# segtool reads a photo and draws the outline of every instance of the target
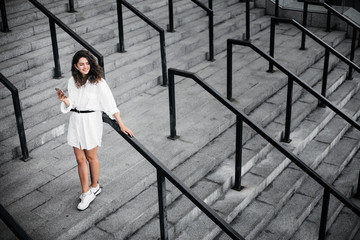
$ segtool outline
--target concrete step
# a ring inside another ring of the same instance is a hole
[[[8,71],[10,72],[16,69],[17,72],[26,70],[29,67],[33,67],[37,65],[40,65],[46,62],[49,66],[45,69],[43,65],[38,69],[39,71],[34,70],[28,71],[23,72],[12,78],[13,77],[8,78],[21,90],[25,88],[23,87],[30,86],[33,82],[38,83],[37,79],[51,79],[53,72],[47,70],[52,68],[53,68],[53,64],[48,58],[53,56],[48,56],[47,58],[41,57],[43,58],[31,57],[29,61],[27,57],[22,57],[17,60],[15,59],[8,63],[3,65],[4,67],[7,65],[9,66]],[[95,43],[100,41],[103,42],[99,47],[101,48],[101,52],[105,52],[108,54],[112,54],[116,52],[115,50],[117,42],[117,38],[110,41],[113,43],[104,42],[104,38],[99,39],[97,36],[98,40],[90,42]],[[173,36],[183,36],[183,37],[191,35],[191,31],[187,30],[186,32],[182,31],[181,33],[177,34],[169,34],[167,38],[170,40],[170,43],[176,43],[172,40]],[[123,65],[123,61],[119,62],[119,56],[117,53],[115,57],[109,57],[109,62],[116,61],[118,62]],[[156,36],[154,44],[153,51],[158,51],[158,39]],[[141,55],[134,59],[128,57],[126,58],[128,63],[147,55]],[[106,68],[107,72],[112,70],[114,69],[113,64],[108,63]],[[77,45],[74,46],[72,43],[67,42],[63,44],[69,48],[76,48]],[[9,91],[2,89],[1,95],[4,97],[9,95]],[[64,55],[65,60],[61,59],[61,63],[62,63],[71,59],[71,54],[69,54],[65,57]],[[145,36],[148,35],[148,30],[139,29],[139,32]],[[61,64],[63,72],[68,72],[69,66]],[[97,35],[101,35],[105,31],[101,30]],[[199,24],[205,28],[206,28],[205,24]],[[178,41],[180,37],[175,37],[176,41]],[[90,36],[88,33],[89,37],[94,36],[93,32]],[[113,25],[114,29],[117,29],[117,26]],[[133,38],[139,38],[138,34],[135,35],[137,36]],[[150,52],[146,51],[143,53],[147,54]],[[37,55],[44,55],[41,52]],[[17,63],[21,65],[14,65],[14,63]],[[33,74],[33,71],[38,72],[38,73]],[[148,46],[146,42],[144,46]],[[37,76],[37,74],[41,74],[41,76]],[[43,73],[44,70],[48,71]],[[203,31],[202,27],[200,31]],[[32,62],[31,59],[35,59]],[[118,65],[114,66],[118,68]],[[107,62],[107,59],[104,60]],[[115,37],[111,35],[111,33],[110,36]],[[61,38],[60,36],[57,38]],[[114,30],[109,31],[110,32]]]
[[[90,21],[86,21],[86,25],[82,24],[81,26],[75,26],[75,31],[79,34],[103,54],[106,53],[104,56],[115,53],[116,51],[116,45],[118,41],[117,34],[117,25],[112,15],[108,15],[106,19],[102,17],[101,21],[97,17]],[[2,65],[1,71],[5,76],[9,76],[36,66],[41,66],[45,63],[49,62],[49,59],[43,58],[39,59],[36,65],[29,63],[29,57],[21,55],[11,61],[5,62]],[[152,31],[153,33],[149,35],[149,29],[145,23],[138,19],[135,15],[128,20],[132,24],[128,25],[125,18],[125,34],[130,30],[139,30],[134,33],[135,41],[138,42],[146,39],[141,35],[147,36],[147,38],[157,35],[156,31]],[[62,44],[70,45],[70,42],[75,42],[65,33],[60,33],[58,36],[58,42],[65,41],[67,42]],[[154,8],[149,17],[156,17],[160,16],[166,6],[161,7],[163,8]],[[194,11],[190,11],[191,16],[196,16],[189,19],[194,21],[199,19],[203,15],[193,14],[201,11],[195,7]],[[234,17],[234,14],[223,15],[220,11],[218,19],[221,15],[221,21],[215,18],[215,22],[224,21],[224,17]],[[32,52],[28,54],[34,55],[36,59],[38,55],[43,55],[43,53],[33,54]],[[201,28],[206,27],[205,22],[199,25]],[[49,37],[48,34],[48,47],[51,48]],[[162,17],[163,21],[168,21],[166,17]],[[94,28],[95,27],[87,27],[91,24],[98,27]],[[96,43],[102,43],[98,49]],[[52,58],[51,53],[47,58]],[[105,41],[111,38],[110,42]],[[242,12],[245,10],[238,8]],[[132,36],[125,35],[127,38]],[[137,29],[140,25],[141,29]],[[91,34],[87,32],[91,30]],[[14,47],[12,43],[10,47]],[[184,19],[188,19],[185,16]],[[193,23],[197,24],[199,23],[195,22]],[[16,48],[19,45],[15,45]],[[98,24],[99,22],[103,24]],[[48,50],[43,50],[47,51],[51,52]],[[108,32],[105,30],[108,29]]]
[[[168,135],[167,122],[168,115],[167,110],[167,93],[163,87],[157,87],[152,90],[123,104],[121,108],[125,122],[129,122],[129,126],[133,128],[139,139],[157,156],[166,161],[171,170],[195,153],[224,130],[233,124],[234,118],[223,109],[223,114],[217,115],[214,110],[207,111],[213,102],[205,98],[201,106],[193,109],[186,98],[178,101],[182,107],[178,107],[178,111],[183,111],[189,108],[193,110],[189,114],[201,113],[200,119],[212,118],[211,122],[204,123],[191,120],[185,115],[178,120],[184,124],[179,124],[178,128],[181,139],[171,147],[168,146],[169,142],[164,136]],[[72,229],[65,232],[61,231],[64,237],[78,235],[90,226],[81,220],[81,216],[69,206],[76,206],[74,196],[78,194],[78,181],[72,169],[75,167],[72,154],[67,150],[68,146],[55,146],[51,151],[51,154],[63,156],[64,152],[68,153],[67,159],[54,174],[48,165],[51,161],[45,163],[39,168],[47,168],[46,172],[51,171],[51,175],[56,175],[55,179],[42,181],[41,176],[30,174],[19,182],[8,185],[6,189],[17,189],[17,191],[7,195],[6,203],[19,209],[16,199],[21,198],[31,193],[33,188],[41,188],[41,193],[45,196],[52,196],[44,203],[35,209],[30,215],[35,214],[41,219],[49,219],[46,235],[50,237],[57,233],[59,227]],[[104,136],[104,146],[110,146],[102,151],[111,155],[103,156],[106,160],[102,166],[107,171],[103,173],[102,183],[109,195],[104,199],[99,199],[93,206],[94,213],[86,221],[96,222],[126,203],[152,184],[155,179],[151,169],[141,167],[146,163],[131,151],[126,150],[126,143],[119,147],[117,142],[118,136],[109,129]],[[215,63],[205,63],[211,67],[205,70],[203,62],[202,67],[197,66],[193,69],[198,69],[200,76],[213,72],[217,74],[211,81],[218,80],[213,85],[218,89],[224,78],[218,78],[221,70],[225,77],[225,60],[224,55]],[[34,234],[44,236],[40,221],[33,221],[24,225]],[[190,94],[193,83],[186,81],[179,81],[177,88],[179,94]],[[42,147],[32,151],[32,155],[35,159],[41,155]],[[57,192],[66,192],[70,196],[65,198],[59,198]],[[23,186],[21,182],[34,178],[39,179]],[[206,128],[208,132],[203,138],[198,138]],[[13,165],[12,161],[3,164],[4,168]],[[74,214],[73,222],[64,216]],[[118,191],[123,193],[120,199],[117,195]],[[191,95],[200,97],[196,91]],[[54,213],[54,206],[60,206]],[[149,109],[149,101],[154,101]],[[214,113],[213,117],[209,116],[209,112]],[[55,139],[43,147],[49,146]],[[125,160],[120,161],[116,160],[120,157]],[[250,66],[255,63],[247,61]],[[220,87],[219,91],[223,92],[224,88]],[[264,87],[263,91],[267,92],[268,88]],[[207,93],[201,93],[205,97]],[[214,108],[218,110],[218,104]],[[131,166],[132,171],[127,170]],[[136,179],[130,177],[136,175]]]
[[[359,217],[355,215],[352,211],[340,204],[339,201],[331,200],[330,205],[329,217],[328,218],[332,220],[332,224],[328,224],[327,236],[325,237],[328,239],[349,239],[354,240],[358,237],[357,233],[359,228]],[[300,236],[305,237],[310,240],[313,239],[318,239],[319,229],[319,215],[321,207],[321,199],[311,214],[304,221],[299,228],[291,238],[292,239],[301,239]],[[349,175],[341,174],[334,184],[340,183],[344,189],[351,187],[353,183],[357,181],[357,174],[352,170],[360,168],[359,167],[357,162],[359,153],[357,153],[352,161],[347,165],[343,172]],[[356,189],[355,187],[352,189],[347,189],[350,200],[352,202],[359,206],[359,200],[351,197]],[[353,182],[348,181],[353,179]],[[349,169],[351,167],[354,169]]]
[[[112,1],[97,1],[95,9],[93,5],[87,5],[77,10],[77,13],[70,13],[64,12],[60,14],[54,14],[63,21],[68,18],[70,18],[71,22],[64,22],[78,34],[82,34],[103,27],[109,28],[109,24],[115,24],[117,30],[117,25],[116,8],[116,4]],[[166,9],[166,1],[161,0],[159,1],[152,1],[152,3],[145,4],[132,1],[131,3],[143,13],[156,22],[160,21],[165,23],[169,19],[161,13]],[[9,39],[9,44],[3,44],[4,49],[8,49],[8,54],[3,54],[1,60],[9,59],[12,54],[17,56],[22,54],[26,51],[32,51],[28,47],[24,46],[24,42],[30,44],[35,40],[30,41],[27,35],[27,38],[16,42],[15,39]],[[187,17],[185,22],[205,16],[205,14],[197,14],[201,13],[201,9],[193,4],[184,4],[185,1],[179,1],[175,3],[181,4],[181,9],[175,5],[174,10],[177,14],[186,11],[188,16],[192,18]],[[126,32],[134,30],[141,26],[146,26],[147,24],[139,19],[138,17],[133,15],[127,8],[124,8],[124,12],[123,16],[125,25],[124,31]],[[214,6],[216,10],[237,3],[233,0],[227,0],[229,1],[215,2]],[[45,32],[48,40],[48,45],[50,45],[50,37],[47,19],[45,19],[40,23]],[[60,32],[58,37],[58,41],[62,41],[62,39],[70,39],[68,35]],[[37,35],[38,35],[40,31],[36,31]],[[40,24],[32,22],[31,24]],[[187,8],[182,7],[187,5]],[[166,24],[163,26],[165,29]],[[181,17],[179,14],[177,17]],[[133,23],[130,26],[129,23]],[[41,28],[38,25],[37,28]],[[16,48],[20,48],[15,51]]]
[[[261,189],[253,189],[261,186],[256,187],[255,183],[251,183],[251,188],[247,191],[241,194],[241,193],[237,194],[237,193],[231,190],[226,194],[220,198],[219,202],[215,203],[212,207],[217,210],[221,216],[225,216],[229,218],[232,216],[236,216],[236,211],[239,211],[239,209],[234,210],[235,212],[230,213],[230,209],[233,210],[232,205],[238,208],[243,208],[249,199],[251,195],[261,192]],[[257,163],[257,167],[255,167],[249,171],[252,176],[253,177],[249,177],[246,172],[243,178],[247,185],[249,178],[257,183],[256,178],[260,182],[259,176],[265,177],[263,174],[269,174],[270,169],[270,165],[273,166],[274,162],[279,163],[279,154],[275,153],[270,154],[273,157],[268,157],[263,161]],[[212,239],[211,235],[211,231],[217,231],[218,229],[214,230],[213,224],[209,224],[209,220],[201,217],[199,221],[204,221],[207,223],[203,225],[198,222],[198,221],[193,223],[194,228],[190,227],[192,232],[188,233],[184,232],[179,238],[181,239],[183,238],[187,239],[193,237],[198,231],[198,235],[195,235],[197,239],[202,239],[203,236],[207,236],[206,239]],[[250,230],[254,231],[258,230],[254,226],[260,223],[255,221],[257,220],[250,217],[250,219],[254,220],[254,225],[252,221],[249,222],[248,214],[250,210],[247,211],[245,207],[244,214],[239,215],[245,217],[243,221],[234,221],[235,223],[239,222],[239,224],[236,224],[235,227],[239,227],[240,232],[244,237],[248,236],[249,238],[249,233],[243,231],[250,231]],[[219,177],[222,176],[231,174],[232,165],[232,161],[228,161],[228,163],[223,165],[222,173],[220,170],[218,174],[214,173],[212,178],[218,177],[216,178],[221,178],[221,183],[225,183],[228,181],[228,177]],[[269,178],[266,183],[262,182],[262,184],[270,184],[272,177],[270,173]],[[296,150],[295,146],[298,146],[299,149],[302,145],[297,143],[291,148]],[[262,215],[257,219],[263,219],[260,221],[265,221],[267,218]],[[275,169],[281,173],[282,164],[277,167],[281,169]],[[241,203],[237,200],[246,198]],[[264,211],[256,211],[257,214],[260,214]],[[261,150],[255,150],[254,148],[254,152],[258,152]],[[136,236],[138,237],[134,239],[139,239],[142,237]],[[248,164],[248,162],[243,165],[243,167]],[[221,239],[227,239],[227,237],[223,236],[225,237]],[[275,185],[274,182],[270,187]],[[280,183],[284,182],[279,180]],[[277,198],[273,201],[276,202]],[[279,189],[283,189],[280,186]],[[257,192],[257,193],[253,193],[253,191]],[[217,169],[222,169],[220,167]],[[268,211],[274,213],[273,211]],[[246,222],[248,224],[243,224]],[[139,236],[144,236],[143,234]],[[204,226],[204,228],[201,227]],[[141,233],[144,234],[144,232]]]
[[[262,202],[272,209],[272,213],[267,213],[266,217],[262,215],[262,220],[261,225],[262,229],[258,235],[254,235],[255,230],[251,232],[252,236],[248,239],[289,239],[309,214],[321,198],[323,192],[321,187],[313,180],[306,176],[297,168],[293,169],[290,165],[290,171],[284,170],[284,174],[292,180],[285,181],[281,174],[278,180],[274,181],[273,186],[264,191],[257,199],[257,203]],[[351,159],[359,147],[357,139],[359,134],[350,137],[346,134],[335,147],[330,146],[335,142],[328,143],[320,142],[320,136],[324,137],[325,133],[329,137],[329,129],[325,128],[315,139],[314,143],[310,143],[305,154],[308,156],[323,156],[309,159],[309,165],[319,174],[330,183],[334,181]],[[339,126],[339,119],[334,119],[336,123],[330,122],[332,133],[340,133],[343,128],[333,130],[334,126]],[[329,211],[331,216],[336,210],[332,207]],[[338,164],[329,163],[335,159]],[[338,139],[340,135],[336,135],[333,139]],[[341,191],[348,197],[347,192]],[[322,157],[328,153],[326,158]],[[312,151],[308,149],[317,149]],[[322,161],[321,165],[318,161]],[[352,185],[347,187],[350,189]],[[304,154],[299,155],[304,157]],[[288,186],[295,186],[291,188]],[[318,224],[319,221],[314,222]]]
[[[107,160],[102,162],[102,176],[101,183],[104,187],[104,192],[92,205],[87,212],[80,213],[76,211],[79,191],[76,165],[72,153],[66,145],[63,135],[34,150],[32,154],[36,162],[32,161],[25,163],[14,161],[3,163],[0,170],[3,182],[1,199],[25,228],[35,238],[72,238],[76,237],[85,239],[90,236],[100,239],[129,234],[137,229],[132,225],[126,225],[123,232],[118,230],[125,226],[115,224],[120,221],[122,225],[128,223],[117,219],[112,226],[115,233],[104,232],[99,226],[105,216],[109,216],[108,222],[110,223],[111,213],[117,212],[131,215],[127,210],[133,204],[137,203],[135,207],[143,206],[141,202],[129,201],[144,192],[143,196],[156,195],[156,189],[150,185],[155,181],[154,171],[148,163],[131,150],[127,146],[111,129],[106,128],[104,136],[104,147],[98,157]],[[198,151],[234,124],[234,117],[225,110],[208,98],[206,93],[200,93],[193,83],[180,79],[177,85],[177,94],[187,96],[183,99],[176,99],[180,104],[177,112],[188,113],[178,117],[178,132],[181,138],[176,142],[172,142],[164,137],[168,134],[166,88],[156,87],[124,103],[121,108],[123,118],[132,129],[136,129],[135,133],[138,139],[143,143],[171,169],[175,169],[179,165],[178,171],[186,174],[190,165],[186,165],[183,161],[198,153],[198,165],[203,166],[203,157],[206,153]],[[255,103],[249,100],[249,96],[271,96],[285,85],[287,80],[283,77],[278,79],[280,74],[276,73],[260,82],[265,83],[271,79],[263,89],[256,89],[260,84],[255,81],[250,73],[245,73],[244,77],[251,79],[250,83],[237,84],[237,94],[244,93],[235,104],[250,113],[263,102],[263,98],[256,99]],[[207,80],[221,92],[225,92],[224,81],[225,53],[216,55],[217,63],[206,63],[209,67],[205,67],[203,63],[193,67],[200,76],[205,75],[210,76]],[[230,184],[217,188],[210,182],[200,181],[193,189],[203,190],[202,196],[208,196],[209,203],[215,200]],[[262,71],[266,69],[266,64],[262,64],[258,69],[254,67],[261,61],[254,58],[250,60],[238,56],[240,66],[251,66],[252,70]],[[283,128],[281,119],[269,125],[272,133],[281,132]],[[254,37],[254,41],[264,41],[263,46],[268,47],[264,32]],[[148,212],[156,211],[156,199],[154,207],[141,217],[142,222],[149,218]],[[322,52],[316,50],[314,60],[320,58]],[[209,171],[206,165],[204,172],[188,175],[202,175]],[[176,196],[172,188],[168,186],[170,196]],[[196,96],[199,107],[192,101],[188,100]],[[247,138],[251,137],[251,133],[246,127]],[[299,72],[304,71],[298,68],[293,64],[295,71]],[[11,173],[13,168],[17,168],[15,176]],[[233,147],[233,136],[228,142]],[[215,154],[208,159],[218,159]],[[204,119],[211,119],[210,122],[200,121]],[[249,149],[248,154],[257,152]],[[214,173],[213,179],[220,179]],[[258,21],[259,27],[265,22]],[[230,151],[226,148],[221,154]],[[152,230],[156,231],[159,226],[155,226]],[[196,115],[200,117],[195,119],[191,117]],[[32,209],[27,212],[20,209]],[[258,143],[258,138],[251,144]],[[194,211],[185,218],[192,216]],[[280,134],[274,134],[278,139]],[[264,156],[258,156],[260,161]],[[261,119],[260,123],[268,120]],[[261,153],[271,151],[267,149]],[[223,169],[230,169],[223,165]],[[232,169],[229,175],[234,174]],[[190,183],[196,179],[191,178]],[[151,235],[146,235],[148,240]],[[308,56],[304,52],[302,56]],[[269,119],[273,117],[263,116]],[[180,223],[179,229],[183,228]],[[238,76],[242,76],[239,71]],[[175,208],[171,211],[176,212]]]
[[[156,68],[160,69],[159,61],[153,61],[154,56],[149,55],[127,66],[123,66],[129,61],[123,62],[117,61],[115,67],[119,66],[119,69],[107,75],[107,79],[117,78],[121,74],[121,80],[134,79],[129,83],[119,83],[114,81],[108,80],[109,84],[114,88],[114,95],[121,103],[128,100],[133,96],[140,93],[145,90],[158,84],[160,71],[152,69]],[[24,118],[29,118],[29,120],[25,120],[26,129],[37,125],[36,121],[42,126],[42,121],[47,120],[46,123],[55,127],[55,123],[50,123],[53,121],[58,121],[57,115],[58,111],[58,107],[53,94],[53,88],[59,86],[66,90],[65,82],[60,84],[57,80],[52,86],[50,83],[42,84],[40,87],[37,85],[19,93],[22,98],[22,104],[24,111]],[[167,48],[171,51],[178,51],[178,56],[192,52],[194,47],[199,46],[206,40],[199,41],[200,37],[195,42],[188,39],[182,43],[184,47],[183,51],[174,45]],[[8,146],[16,142],[15,129],[6,127],[2,132],[2,140],[10,136],[14,136],[5,144]],[[206,55],[201,55],[191,54],[180,60],[186,62],[192,62],[192,66],[202,61]],[[224,35],[217,41],[217,45],[225,42],[226,36],[231,37],[231,35]],[[13,113],[13,107],[8,105],[4,114],[9,114]],[[9,125],[14,124],[11,115],[7,116],[5,120]],[[29,142],[39,138],[39,132],[35,136],[31,135],[28,136]],[[42,139],[49,139],[49,130],[44,130],[44,134],[48,136]],[[0,104],[4,106],[12,101],[7,99]],[[57,134],[53,136],[57,138],[61,131],[56,131],[57,127],[52,132]],[[154,76],[151,81],[143,81],[148,76]],[[176,54],[168,56],[169,63],[174,58]],[[138,51],[136,48],[130,56],[136,56]],[[39,146],[43,141],[36,143],[29,146]],[[11,151],[15,153],[20,149],[18,148]],[[262,11],[253,11],[259,15]],[[145,73],[149,72],[146,76],[141,77]],[[58,125],[64,127],[63,122]],[[230,31],[231,27],[226,29]],[[223,44],[222,49],[226,47]],[[192,57],[197,60],[191,60]],[[181,35],[184,31],[179,32]],[[265,25],[261,27],[267,27]],[[39,129],[43,129],[41,126]],[[42,91],[38,90],[45,89]]]
[[[227,138],[218,137],[216,140],[217,144],[213,143],[209,144],[223,154],[219,154],[207,156],[207,151],[203,149],[190,160],[181,164],[181,165],[173,171],[184,180],[187,185],[192,186],[194,183],[194,189],[199,189],[199,195],[204,197],[205,201],[211,203],[224,191],[228,190],[230,186],[231,180],[224,181],[224,185],[212,184],[205,180],[201,180],[197,183],[197,179],[203,177],[212,167],[217,165],[222,161],[227,158],[228,154],[227,148],[231,148],[234,152],[232,144],[229,146],[225,144],[221,145],[221,142],[229,143],[229,134],[231,133],[226,133]],[[152,201],[153,205],[143,208],[147,211],[140,209],[134,210],[135,206],[138,206],[141,199],[148,199],[154,192],[149,190],[140,194],[133,200],[96,225],[97,228],[93,228],[84,236],[88,236],[96,232],[105,232],[116,238],[124,238],[127,232],[138,228],[141,222],[146,222],[152,216],[156,216],[156,201]],[[178,200],[169,206],[170,233],[171,239],[182,231],[186,227],[187,223],[198,215],[197,211],[193,209],[193,207],[190,203],[185,204],[186,201],[183,196]],[[146,236],[147,239],[156,239],[158,235],[157,219],[151,221],[138,231],[131,239],[142,239]],[[180,195],[171,185],[168,188],[168,201],[172,201]],[[132,214],[138,213],[140,217],[134,217],[137,215],[131,215],[130,219],[118,217],[126,215],[124,211],[128,212],[131,207],[133,210]],[[211,165],[207,164],[205,169],[203,164],[204,158],[210,158]],[[255,159],[244,165],[248,166],[255,163]],[[253,158],[256,159],[262,158],[260,154]],[[184,211],[179,210],[176,206],[180,206]],[[260,151],[263,155],[265,151]],[[201,165],[201,167],[196,167],[196,165]],[[196,170],[201,168],[201,172]],[[217,155],[226,155],[220,157]],[[133,222],[131,219],[137,219]],[[192,108],[195,106],[188,106]]]

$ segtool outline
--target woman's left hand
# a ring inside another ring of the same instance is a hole
[[[128,128],[125,126],[124,126],[120,128],[122,132],[123,132],[129,136],[132,137],[134,136],[133,132]]]

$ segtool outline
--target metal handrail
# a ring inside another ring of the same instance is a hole
[[[332,53],[340,59],[345,63],[358,72],[360,72],[360,67],[350,60],[348,59],[328,44],[314,34],[296,21],[292,19],[282,18],[278,18],[274,17],[271,18],[270,41],[270,56],[274,58],[275,38],[275,26],[279,23],[284,23],[291,24],[310,37],[316,42],[325,48],[325,52],[324,63],[322,83],[322,88],[321,92],[324,97],[326,97],[326,89],[328,72],[329,58],[329,54]],[[269,72],[273,72],[273,64],[269,61]]]
[[[11,31],[9,29],[7,17],[6,11],[5,0],[0,0],[0,8],[2,20],[2,26],[1,31],[3,32],[7,32]]]
[[[94,48],[77,34],[58,18],[46,8],[36,0],[28,0],[36,7],[49,18],[50,29],[52,42],[53,54],[55,67],[54,76],[56,78],[60,78],[61,76],[60,59],[58,50],[56,33],[55,24],[57,25],[67,33],[75,40],[94,55],[96,56],[98,60],[98,64],[103,68],[103,77],[105,78],[104,60],[102,55]]]
[[[357,32],[360,32],[360,26],[347,17],[342,14],[333,8],[329,5],[323,2],[316,2],[304,1],[303,16],[303,26],[306,27],[307,23],[308,5],[314,5],[321,6],[327,9],[327,18],[326,31],[330,31],[330,27],[331,13],[332,13],[339,18],[349,25],[353,28],[352,37],[351,50],[350,57],[350,61],[353,61],[355,56],[355,52],[356,42]],[[305,33],[302,33],[301,49],[305,49],[305,37],[306,39]],[[349,66],[348,79],[352,79],[352,66]]]
[[[29,240],[33,239],[25,232],[25,231],[14,219],[9,213],[3,206],[4,205],[0,204],[0,218],[8,227],[15,235],[18,239]]]
[[[13,102],[18,132],[21,147],[22,155],[22,160],[26,161],[30,159],[28,150],[27,145],[25,130],[23,122],[21,107],[19,95],[18,90],[4,75],[0,73],[0,82],[4,84],[7,89],[9,89],[12,95]]]
[[[122,8],[122,4],[135,14],[157,31],[159,32],[160,38],[160,44],[161,60],[162,68],[163,86],[167,86],[167,65],[165,47],[165,33],[163,29],[151,20],[137,9],[133,6],[124,0],[117,0],[117,11],[118,19],[119,41],[119,52],[125,52],[124,41],[123,23]]]
[[[284,148],[279,142],[266,133],[262,127],[252,121],[246,114],[239,110],[227,99],[223,97],[207,83],[193,73],[176,69],[169,69],[169,94],[170,116],[170,130],[171,134],[176,133],[175,126],[176,126],[175,107],[175,89],[174,76],[177,75],[183,77],[192,79],[202,87],[237,116],[237,120],[244,122],[260,135],[269,143],[295,164],[324,188],[323,209],[327,211],[329,206],[329,198],[325,197],[331,194],[339,200],[356,214],[360,217],[360,208],[348,200],[344,195],[329,184],[321,176],[308,166],[298,157]],[[320,229],[325,231],[324,225],[327,221],[327,214],[322,214]],[[235,164],[241,166],[241,157],[240,162]],[[324,233],[323,232],[319,232],[321,237]]]
[[[209,47],[208,60],[211,61],[215,61],[214,56],[214,19],[213,21],[214,13],[212,7],[212,0],[209,0],[209,7],[208,7],[201,2],[197,0],[190,0],[194,3],[201,8],[206,11],[209,17],[209,26],[208,24],[209,30]],[[167,31],[170,32],[174,32],[174,22],[173,17],[174,19],[173,8],[173,0],[169,0],[169,23]]]
[[[357,129],[360,130],[360,124],[344,113],[331,103],[327,98],[320,94],[316,91],[309,85],[303,81],[289,70],[276,61],[273,57],[265,53],[261,50],[248,41],[244,41],[232,39],[228,39],[227,44],[227,99],[232,100],[232,45],[240,45],[248,47],[252,49],[273,65],[274,65],[281,71],[288,76],[288,90],[285,123],[285,129],[282,141],[286,142],[290,142],[290,131],[291,119],[292,97],[292,92],[293,80],[308,92],[315,97],[324,105],[328,107],[350,124]]]
[[[103,114],[103,121],[109,124],[116,131],[136,150],[150,163],[157,169],[158,198],[159,202],[160,231],[162,240],[168,239],[166,201],[166,197],[165,178],[167,179],[176,187],[217,225],[227,234],[233,239],[239,239],[243,240],[245,239],[241,236],[225,221],[212,209],[202,200],[195,194],[179,179],[156,157],[147,149],[134,137],[130,137],[125,133],[121,131],[119,126],[115,120],[111,120],[106,114]]]

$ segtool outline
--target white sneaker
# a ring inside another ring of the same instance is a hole
[[[97,183],[97,186],[95,188],[90,186],[90,189],[95,195],[96,196],[100,194],[102,190],[99,183],[98,185]]]
[[[90,190],[86,193],[82,193],[80,197],[81,201],[78,205],[77,208],[80,210],[85,210],[95,198],[95,194]]]
[[[102,190],[101,186],[98,184],[97,185],[95,188],[90,186],[90,189],[95,195],[96,196],[100,194]],[[83,196],[83,195],[82,193],[79,197],[81,200]]]

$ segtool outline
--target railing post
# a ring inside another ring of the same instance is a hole
[[[250,0],[246,0],[246,27],[246,40],[250,41]]]
[[[360,199],[360,172],[359,170],[358,182],[357,187],[357,191],[354,195],[354,196],[356,199]]]
[[[324,58],[324,64],[322,80],[322,88],[321,93],[323,97],[326,97],[327,85],[328,70],[329,64],[330,52],[328,48],[326,48]],[[325,107],[325,106],[321,101],[319,104],[320,107]]]
[[[357,31],[355,27],[353,27],[352,40],[351,46],[350,61],[354,62],[355,53],[356,43]],[[349,67],[347,78],[349,80],[353,79],[352,75],[353,69],[351,65]]]
[[[328,190],[324,189],[324,193],[322,206],[321,217],[319,233],[319,240],[324,240],[326,235],[326,230],[328,211],[329,207],[330,193]]]
[[[76,12],[75,8],[74,7],[74,0],[69,0],[69,12],[72,13]]]
[[[213,11],[209,12],[209,55],[208,60],[211,61],[215,61],[214,56],[214,30],[213,15]]]
[[[230,39],[228,39],[227,42],[227,99],[231,101],[232,99],[232,44]]]
[[[279,0],[276,0],[275,3],[275,17],[279,17]]]
[[[166,86],[168,81],[167,76],[167,65],[166,58],[165,41],[165,33],[162,29],[160,32],[160,43],[161,59],[162,69],[163,81],[162,85],[165,86]]]
[[[285,126],[285,130],[283,135],[281,141],[284,142],[288,143],[291,142],[290,136],[291,126],[292,106],[293,90],[293,80],[290,76],[288,79],[288,81],[287,98],[286,105],[286,109]]]
[[[9,28],[8,24],[6,11],[5,0],[0,0],[0,5],[2,21],[2,27],[1,31],[4,32],[8,32],[10,31]]]
[[[168,0],[169,17],[169,24],[167,26],[167,31],[170,32],[175,32],[174,27],[174,21],[173,6],[173,0]]]
[[[161,240],[167,240],[168,238],[168,230],[167,213],[166,194],[165,178],[161,171],[162,170],[157,169],[157,175],[158,195],[159,215],[160,228],[160,232]]]
[[[208,0],[208,5],[209,9],[213,10],[213,1],[212,0]]]
[[[125,50],[124,43],[124,39],[123,24],[122,7],[122,2],[121,0],[117,0],[117,7],[118,23],[119,39],[118,52],[122,53],[126,52]]]
[[[241,180],[242,160],[242,144],[243,124],[243,120],[242,120],[240,115],[237,115],[236,120],[236,144],[235,163],[235,181],[233,189],[239,191],[244,188],[241,185]]]
[[[176,114],[175,95],[175,89],[174,74],[169,68],[168,72],[169,78],[168,88],[169,96],[169,104],[170,122],[170,134],[169,139],[175,140],[179,137],[176,134]]]
[[[304,4],[303,13],[303,27],[306,28],[307,24],[307,20],[308,8],[308,4],[305,0]],[[305,50],[306,35],[305,32],[302,32],[301,45],[300,50]]]
[[[59,54],[57,40],[55,23],[50,17],[49,20],[50,28],[52,44],[54,63],[55,66],[54,71],[54,78],[60,78],[61,76],[61,72]]]
[[[330,27],[331,23],[331,12],[328,8],[327,15],[327,20],[326,31],[329,32],[330,32],[331,25]]]
[[[104,64],[104,60],[103,56],[98,56],[98,64],[102,67],[103,73],[103,77],[105,80],[105,71]]]
[[[23,156],[22,159],[23,161],[27,161],[29,158],[29,153],[28,151],[26,138],[24,125],[23,123],[23,119],[21,110],[21,106],[19,96],[17,88],[15,91],[12,91],[12,95],[14,108],[17,126],[20,143],[21,147],[22,155]]]
[[[270,33],[270,46],[269,55],[272,57],[274,57],[275,34],[275,21],[272,17],[271,19],[271,24],[270,28],[271,26]],[[273,71],[274,73],[273,64],[274,63],[269,62],[269,67],[268,72],[272,73]]]

